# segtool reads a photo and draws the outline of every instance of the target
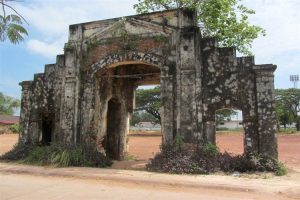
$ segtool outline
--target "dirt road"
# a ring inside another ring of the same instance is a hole
[[[299,199],[300,195],[300,181],[299,173],[283,177],[271,177],[266,179],[240,178],[231,176],[209,175],[211,176],[199,175],[175,175],[152,173],[147,172],[109,169],[83,168],[50,168],[0,163],[0,199],[10,199],[19,200],[28,199],[32,200],[39,199],[50,199],[54,200],[63,199],[65,200],[70,199],[74,200],[79,199],[128,199],[132,200],[139,199],[195,199],[216,200],[259,199],[286,200]]]
[[[291,135],[278,135],[278,142],[279,160],[285,164],[290,168],[300,170],[300,134],[295,134]],[[145,133],[146,134],[141,134],[133,136],[130,136],[129,143],[129,153],[135,156],[139,160],[147,160],[155,155],[159,151],[159,147],[161,143],[161,137],[158,135],[153,135],[149,136]],[[217,145],[221,151],[225,151],[225,150],[234,154],[243,154],[243,138],[242,134],[236,133],[229,133],[227,134],[217,134]]]
[[[144,164],[159,151],[159,146],[161,142],[161,136],[154,135],[148,136],[135,135],[130,137],[129,142],[129,153],[137,157],[138,161],[115,162],[113,169],[79,168],[58,168],[26,166],[21,165],[0,163],[0,199],[11,199],[18,200],[29,199],[33,200],[38,199],[51,199],[55,200],[62,199],[66,200],[69,199],[128,199],[132,200],[139,199],[200,199],[210,200],[259,199],[285,200],[300,199],[300,173],[291,171],[287,176],[281,177],[267,177],[270,175],[265,175],[266,179],[254,177],[241,177],[214,175],[207,176],[173,175],[153,173],[142,171],[137,171],[119,170],[122,169],[144,169]],[[300,135],[286,135],[284,136],[279,136],[279,144],[280,160],[285,159],[289,166],[299,168],[300,155],[299,153]],[[234,134],[232,135],[224,134],[217,137],[219,149],[232,151],[238,153],[242,152],[242,136]],[[0,135],[0,154],[9,150],[17,141],[17,135]]]
[[[137,133],[139,134],[129,135],[129,154],[133,155],[136,160],[138,160],[134,162],[130,161],[120,163],[116,161],[113,167],[119,169],[143,169],[145,164],[147,160],[153,157],[156,153],[160,151],[161,137],[159,134],[155,133],[150,134],[148,133]],[[279,157],[280,161],[286,164],[290,168],[300,171],[300,134],[296,134],[292,135],[278,135],[278,143]],[[242,134],[236,133],[230,133],[226,134],[217,134],[217,144],[221,151],[225,151],[231,152],[235,154],[239,154],[243,152],[243,138]],[[0,155],[11,149],[18,139],[18,135],[14,134],[4,134],[0,136]]]

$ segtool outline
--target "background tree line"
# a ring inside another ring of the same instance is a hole
[[[284,126],[285,129],[288,125],[295,123],[295,124],[297,131],[300,131],[300,89],[276,89],[275,91],[276,109],[278,125],[279,130],[280,129],[280,125]]]
[[[135,125],[139,122],[144,121],[155,123],[161,123],[160,109],[161,107],[161,99],[160,92],[161,94],[160,86],[158,86],[152,89],[137,89],[136,92],[136,97],[135,101],[136,103],[136,107],[131,120],[131,125]],[[218,124],[225,121],[230,121],[232,116],[237,114],[237,112],[232,109],[221,109],[223,110],[218,110],[216,113],[216,123]]]

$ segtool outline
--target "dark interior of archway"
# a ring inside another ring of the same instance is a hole
[[[52,136],[53,122],[54,121],[52,115],[43,115],[42,118],[42,141],[41,141],[43,145],[50,145],[50,144],[52,140]]]
[[[105,140],[105,147],[106,153],[108,157],[115,160],[119,160],[120,158],[120,134],[119,136],[120,131],[119,130],[120,128],[118,123],[115,123],[120,121],[121,113],[121,104],[115,99],[111,99],[108,103],[107,123],[107,134]]]

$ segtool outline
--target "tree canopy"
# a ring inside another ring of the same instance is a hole
[[[150,114],[155,118],[157,123],[160,123],[161,119],[160,112],[161,102],[160,91],[161,91],[159,86],[152,89],[140,89],[136,90],[136,111],[145,111]]]
[[[161,122],[160,110],[161,106],[161,91],[160,86],[158,86],[152,89],[137,89],[136,92],[136,108],[132,118],[132,124],[136,123],[140,120],[147,120],[152,122],[159,123]],[[222,109],[217,111],[216,112],[216,123],[218,124],[221,122],[227,121],[231,121],[231,116],[237,114],[237,112],[231,109]],[[147,112],[149,114],[147,115],[142,112],[141,111]],[[152,118],[148,115],[152,115]]]
[[[297,131],[300,131],[300,89],[276,89],[275,92],[276,109],[278,121],[279,121],[285,128],[287,124],[297,123],[296,124]]]
[[[197,10],[198,16],[198,20],[202,35],[205,37],[215,37],[221,46],[228,47],[235,46],[239,52],[249,56],[252,52],[250,51],[253,40],[260,36],[266,34],[264,29],[258,26],[250,24],[248,20],[249,16],[255,14],[254,10],[248,8],[241,3],[241,0],[140,0],[134,7],[138,13],[146,13],[152,11],[157,11],[167,9],[177,9],[184,8]]]
[[[20,42],[24,40],[24,35],[28,35],[26,29],[22,26],[23,22],[27,23],[25,19],[11,6],[7,3],[9,2],[16,1],[14,0],[0,0],[0,5],[2,8],[2,14],[0,14],[0,41],[2,42],[8,39],[11,43],[15,44]],[[6,8],[9,8],[14,14],[6,14]]]
[[[20,106],[20,102],[19,100],[9,96],[4,95],[1,91],[0,94],[0,114],[3,115],[13,115],[14,111],[14,109],[19,108]]]

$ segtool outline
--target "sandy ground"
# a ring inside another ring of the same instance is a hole
[[[133,166],[136,167],[141,166],[142,160],[147,160],[153,157],[159,151],[159,147],[161,143],[161,136],[153,134],[150,134],[150,136],[147,136],[147,132],[143,134],[137,134],[130,136],[129,143],[129,153],[135,156],[140,163],[138,166]],[[279,157],[280,161],[287,165],[289,168],[296,169],[300,171],[300,134],[295,134],[291,135],[278,135],[278,143]],[[228,133],[224,134],[217,134],[217,144],[221,151],[227,151],[234,154],[239,154],[243,153],[243,137],[241,133]],[[116,168],[121,168],[117,165],[115,165]]]
[[[18,139],[18,134],[0,134],[0,155],[8,151],[13,148],[13,146],[17,143]]]
[[[134,132],[136,133],[129,136],[129,154],[133,157],[135,161],[129,160],[130,161],[117,162],[116,161],[112,168],[123,169],[143,169],[146,162],[151,158],[153,158],[156,153],[160,151],[161,138],[160,134],[156,133],[147,132],[143,133],[138,133]],[[281,162],[285,163],[288,167],[300,171],[300,134],[294,134],[292,135],[279,135],[278,140],[279,158]],[[243,139],[242,134],[236,133],[228,133],[224,134],[217,134],[217,144],[221,151],[227,151],[236,154],[241,154],[243,151]],[[18,137],[18,134],[2,134],[0,137],[0,155],[10,150],[17,141]]]
[[[296,171],[292,171],[286,176],[280,177],[276,177],[266,174],[264,179],[261,175],[258,177],[246,176],[241,177],[217,175],[171,175],[167,174],[151,173],[143,171],[137,171],[119,170],[122,169],[143,169],[145,163],[159,151],[159,146],[161,142],[161,136],[151,133],[131,135],[129,141],[129,153],[135,156],[136,160],[130,161],[115,162],[113,169],[81,168],[63,168],[41,167],[2,163],[0,163],[0,199],[12,199],[16,200],[27,199],[51,199],[55,200],[64,199],[128,199],[132,200],[139,199],[200,199],[206,200],[265,199],[279,200],[300,199],[300,173]],[[279,137],[279,145],[280,159],[285,162],[290,167],[299,169],[300,153],[300,135],[285,135]],[[242,136],[238,134],[223,134],[218,136],[217,141],[220,149],[238,153],[242,153]],[[0,135],[0,155],[12,148],[19,136],[11,134]]]
[[[74,200],[81,199],[128,199],[132,200],[139,199],[173,199],[224,200],[252,199],[261,200],[269,199],[276,200],[286,200],[299,199],[300,183],[295,177],[275,177],[268,179],[252,179],[213,175],[209,176],[199,175],[175,175],[123,170],[102,169],[90,168],[50,168],[5,164],[0,163],[0,199],[19,200],[28,199],[32,200],[39,199],[65,200],[70,199]]]

